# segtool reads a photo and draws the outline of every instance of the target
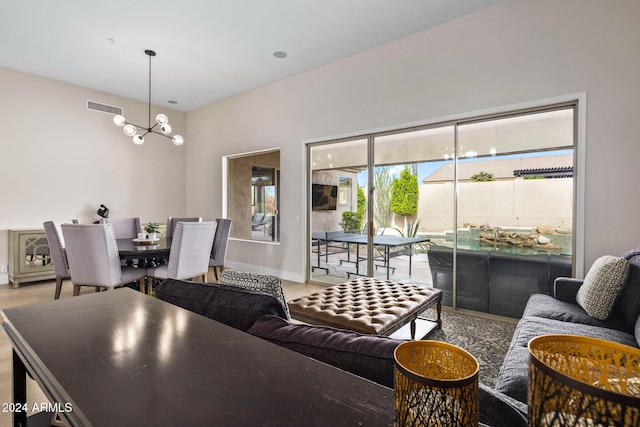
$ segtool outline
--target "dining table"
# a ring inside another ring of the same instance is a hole
[[[392,426],[394,417],[394,390],[166,302],[126,289],[110,292],[89,294],[2,310],[2,328],[12,346],[11,401],[6,404],[13,409],[13,423],[17,426],[50,424],[52,412],[57,412],[65,425],[78,426],[223,426]],[[46,397],[42,403],[46,410],[27,419],[34,402],[27,403],[27,376],[34,379]]]
[[[162,237],[154,241],[143,240],[128,238],[123,238],[117,239],[118,250],[120,259],[132,264],[145,267],[152,267],[168,261],[170,253],[171,242],[171,238]]]

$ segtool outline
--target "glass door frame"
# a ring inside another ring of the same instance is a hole
[[[459,191],[458,172],[458,126],[478,122],[488,121],[493,119],[524,115],[566,108],[573,108],[574,191],[573,210],[573,222],[572,226],[574,231],[572,256],[573,260],[573,277],[584,277],[584,233],[585,197],[586,129],[586,93],[581,93],[554,98],[548,100],[522,104],[479,112],[411,126],[355,134],[334,139],[322,139],[305,141],[307,165],[305,206],[307,211],[306,220],[306,280],[313,282],[311,278],[312,257],[311,248],[311,211],[310,204],[312,165],[311,152],[313,147],[361,139],[367,139],[367,166],[368,176],[367,215],[366,221],[368,225],[367,264],[367,271],[372,271],[374,249],[373,245],[374,221],[373,217],[374,193],[375,143],[376,137],[445,126],[454,126],[454,146],[456,155],[454,161],[454,188],[453,225],[456,230],[458,217],[457,212]],[[457,233],[454,233],[454,248],[457,248]],[[456,253],[454,249],[454,277],[455,279]],[[456,300],[454,283],[454,301]]]

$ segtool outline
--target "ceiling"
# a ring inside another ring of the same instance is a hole
[[[269,83],[340,59],[493,5],[505,0],[160,0],[118,0],[102,1],[72,0],[31,0],[4,2],[0,22],[0,66],[147,102],[149,58],[143,51],[150,48],[158,53],[152,60],[152,103],[184,111],[188,111]],[[278,51],[287,53],[286,58],[280,59],[273,55]]]

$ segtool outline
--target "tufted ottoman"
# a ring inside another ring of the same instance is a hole
[[[367,334],[390,335],[411,321],[411,339],[415,339],[416,320],[421,313],[435,305],[437,312],[437,319],[427,334],[441,326],[441,311],[442,291],[414,284],[407,284],[370,278],[358,278],[342,284],[329,287],[322,291],[287,302],[293,318],[312,324],[331,326]]]

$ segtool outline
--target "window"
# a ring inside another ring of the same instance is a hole
[[[576,262],[576,240],[581,230],[575,192],[577,187],[574,164],[579,161],[577,149],[579,116],[576,100],[565,103],[471,117],[405,129],[308,144],[309,181],[339,186],[339,196],[347,189],[341,178],[353,174],[353,186],[366,196],[366,211],[359,215],[370,236],[366,242],[355,244],[356,237],[341,235],[340,212],[310,210],[309,278],[314,281],[329,283],[343,281],[354,275],[365,275],[394,280],[407,280],[443,289],[445,305],[517,318],[530,293],[548,291],[548,271],[569,275]],[[409,247],[387,250],[393,242],[401,243],[410,238],[417,242]]]
[[[227,216],[232,220],[233,224],[230,237],[239,239],[260,241],[279,242],[279,186],[280,154],[279,150],[235,155],[227,158]]]
[[[351,211],[352,199],[352,179],[347,177],[342,177],[342,175],[339,179],[338,196],[338,204],[346,207]]]

